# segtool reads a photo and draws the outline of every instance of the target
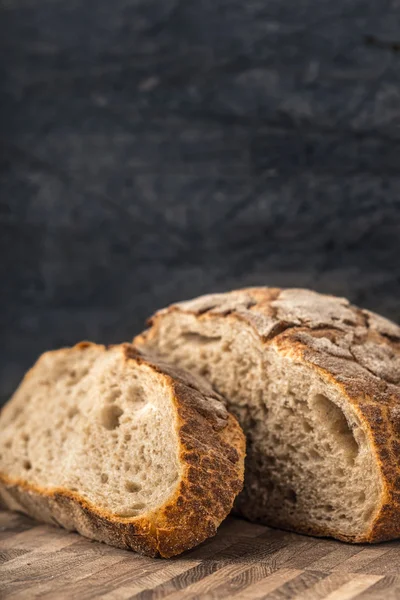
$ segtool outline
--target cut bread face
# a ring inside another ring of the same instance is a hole
[[[152,320],[152,327],[136,339],[137,344],[207,378],[217,391],[227,397],[229,410],[236,415],[247,437],[245,488],[235,504],[240,513],[249,519],[305,533],[332,536],[343,540],[358,542],[388,539],[400,535],[398,524],[400,511],[397,487],[400,483],[396,459],[393,455],[394,431],[400,429],[400,396],[397,384],[400,380],[400,328],[378,315],[354,308],[345,300],[304,290],[252,289],[207,296],[160,311]]]
[[[19,391],[10,406],[5,409],[2,419],[5,452],[1,465],[5,472],[12,472],[17,479],[24,479],[43,488],[65,488],[82,494],[86,500],[121,517],[133,517],[149,511],[162,504],[173,492],[181,475],[178,450],[179,444],[172,403],[168,401],[168,392],[160,383],[158,375],[147,367],[133,363],[128,370],[117,351],[102,352],[96,345],[82,350],[46,354]]]
[[[119,546],[132,548],[146,554],[170,556],[193,546],[213,534],[221,521],[229,512],[243,479],[244,439],[237,422],[227,412],[222,400],[205,381],[145,357],[128,344],[108,348],[83,342],[73,348],[45,353],[28,374],[0,416],[0,478],[3,482],[1,495],[7,506],[78,531],[87,536]],[[213,502],[218,486],[225,487],[221,499]]]

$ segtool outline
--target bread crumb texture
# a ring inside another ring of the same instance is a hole
[[[150,328],[135,340],[138,345],[156,352],[181,366],[205,377],[228,401],[228,407],[238,418],[247,436],[247,450],[245,487],[236,504],[238,510],[249,519],[316,535],[329,535],[346,541],[369,542],[400,536],[400,386],[400,327],[380,315],[352,306],[348,300],[301,289],[249,288],[221,294],[210,295],[179,303],[158,312],[150,321]]]
[[[28,373],[13,397],[0,415],[0,495],[7,506],[27,513],[36,518],[77,530],[84,535],[121,547],[128,547],[146,554],[171,556],[195,545],[214,533],[221,520],[228,514],[243,481],[244,437],[236,421],[227,411],[221,397],[212,390],[210,384],[195,375],[145,356],[129,344],[107,348],[84,342],[72,348],[45,353]]]

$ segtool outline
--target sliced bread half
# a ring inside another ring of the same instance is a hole
[[[238,418],[247,436],[245,489],[236,502],[240,512],[250,519],[309,534],[326,535],[353,542],[371,542],[400,537],[400,327],[378,315],[351,305],[347,300],[300,289],[252,288],[204,297],[174,305],[157,313],[151,320],[151,328],[135,340],[138,345],[207,378],[217,391],[228,399],[228,407]]]
[[[215,533],[219,524],[230,511],[235,497],[243,486],[244,436],[235,418],[228,413],[220,396],[213,391],[208,383],[181,370],[156,361],[140,353],[130,344],[108,347],[83,342],[74,347],[45,353],[27,374],[17,391],[0,415],[0,496],[7,507],[24,512],[37,519],[77,531],[85,536],[119,547],[132,549],[146,555],[170,557],[196,545]]]

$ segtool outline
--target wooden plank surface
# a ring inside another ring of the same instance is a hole
[[[0,511],[0,599],[71,599],[134,600],[226,598],[249,600],[263,599],[274,600],[393,600],[400,598],[400,541],[371,546],[365,545],[350,545],[326,539],[318,539],[294,534],[230,518],[221,527],[216,537],[180,557],[168,560],[147,558],[134,553],[109,547],[57,528],[38,523],[16,513]]]

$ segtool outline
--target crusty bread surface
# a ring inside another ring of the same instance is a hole
[[[123,548],[130,548],[145,555],[169,557],[181,553],[215,534],[219,524],[230,511],[236,496],[242,487],[245,446],[243,434],[235,418],[227,412],[222,398],[201,378],[141,353],[130,344],[107,347],[84,342],[73,347],[45,353],[26,375],[20,386],[0,415],[0,497],[5,506],[25,513],[40,520],[74,530],[90,538]]]
[[[344,299],[301,289],[249,288],[226,293],[210,295],[173,305],[158,312],[149,322],[150,328],[135,339],[137,345],[206,378],[227,399],[229,410],[236,415],[247,437],[245,486],[236,503],[237,510],[249,519],[304,533],[332,537],[351,542],[373,542],[400,537],[400,326],[372,312],[357,308]]]

